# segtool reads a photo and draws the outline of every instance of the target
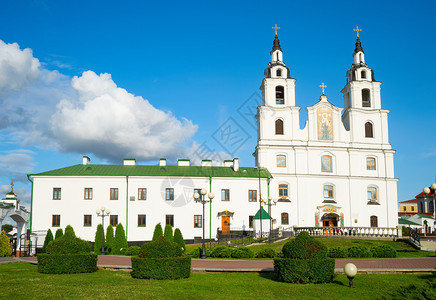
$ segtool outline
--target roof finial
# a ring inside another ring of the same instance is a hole
[[[11,184],[11,193],[13,193],[13,188],[14,184],[12,179]]]
[[[325,88],[327,87],[323,82],[319,87],[323,88],[322,89],[322,95],[325,95]]]
[[[277,30],[281,28],[279,26],[278,28],[276,23],[274,28],[273,26],[272,29],[275,29],[275,34],[277,37]]]
[[[357,32],[357,37],[359,40],[359,32],[363,30],[358,28],[360,27],[356,26],[356,28],[352,30]]]

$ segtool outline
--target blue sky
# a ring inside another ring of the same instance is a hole
[[[303,128],[306,117],[304,108],[317,102],[321,92],[319,85],[323,82],[327,85],[326,94],[334,105],[343,107],[342,89],[345,83],[345,75],[353,61],[356,25],[362,28],[361,39],[367,64],[375,71],[376,80],[382,81],[382,108],[389,109],[390,142],[395,150],[395,175],[398,179],[398,201],[410,199],[436,179],[436,153],[434,92],[436,63],[434,57],[436,43],[434,37],[436,2],[432,1],[277,1],[271,2],[245,1],[64,1],[22,0],[18,1],[3,1],[0,8],[0,191],[4,195],[12,178],[21,199],[28,203],[30,196],[30,185],[25,175],[81,163],[82,154],[90,156],[93,163],[120,163],[124,157],[136,157],[140,164],[153,164],[161,155],[174,162],[178,158],[195,158],[198,145],[211,150],[216,158],[240,157],[242,165],[252,166],[256,135],[252,120],[240,114],[258,100],[263,71],[268,63],[274,35],[272,28],[277,23],[285,62],[296,80],[296,104],[302,107],[300,117]],[[230,125],[241,130],[237,142],[225,141],[216,134],[217,129]]]

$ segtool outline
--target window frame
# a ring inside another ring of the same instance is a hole
[[[138,188],[138,200],[144,201],[147,200],[147,188]]]
[[[172,226],[173,228],[174,226],[174,215],[170,214],[172,215],[165,215],[165,225],[169,225],[168,224]]]
[[[251,202],[257,202],[257,190],[249,190],[248,193],[248,201]]]
[[[119,224],[118,219],[118,215],[112,215],[112,213],[109,217],[109,224],[113,226],[114,227],[115,227]]]
[[[194,215],[194,228],[202,228],[202,222],[203,224],[202,216],[203,215]]]
[[[289,213],[285,212],[282,212],[281,215],[281,225],[289,225]]]
[[[57,188],[53,188],[53,199],[51,200],[61,200],[61,188],[59,187],[55,187]]]
[[[367,189],[367,194],[368,202],[371,203],[377,203],[378,201],[378,188],[373,186],[368,186]],[[375,197],[372,196],[376,195],[375,196]]]
[[[249,218],[249,228],[254,228],[254,215],[250,215]]]
[[[284,135],[284,121],[281,119],[276,119],[275,124],[275,135]]]
[[[146,227],[146,214],[138,214],[138,222],[137,227]]]
[[[333,157],[330,155],[322,155],[321,158],[321,172],[332,173],[333,171],[333,165],[332,167],[333,161]],[[329,160],[329,164],[330,168],[328,169],[324,169],[324,161],[327,157]]]
[[[374,215],[373,215],[371,216],[370,217],[370,227],[374,228],[378,227],[378,217]],[[376,224],[375,225],[375,226],[372,225]]]
[[[170,201],[174,201],[174,188],[166,188],[165,196],[165,200]]]
[[[279,85],[275,87],[275,97],[276,105],[284,105],[285,103],[285,87],[280,85]],[[281,92],[282,98],[279,98],[278,96]]]
[[[325,199],[334,199],[334,185],[332,184],[324,184],[323,187],[323,195]],[[326,197],[326,193],[327,191],[327,195]]]
[[[84,200],[92,200],[93,198],[93,188],[84,188]]]
[[[221,201],[230,201],[230,189],[221,189]]]
[[[119,189],[117,188],[110,188],[110,200],[119,200]]]
[[[286,155],[284,155],[278,154],[280,155],[276,155],[276,166],[280,168],[282,168],[286,167]]]
[[[282,183],[278,185],[278,189],[279,193],[278,194],[280,198],[288,198],[289,196],[289,185],[285,183]]]
[[[367,157],[366,160],[366,169],[371,171],[376,170],[376,159],[373,157]]]
[[[365,134],[365,138],[374,138],[374,126],[372,122],[368,121],[366,122],[365,123],[364,128]]]
[[[56,215],[52,215],[52,227],[60,227],[60,214]]]
[[[84,215],[84,221],[83,226],[86,227],[92,227],[92,215]]]

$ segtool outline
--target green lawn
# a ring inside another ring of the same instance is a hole
[[[370,248],[374,246],[381,245],[389,245],[393,247],[397,250],[417,250],[409,244],[405,242],[401,241],[377,240],[353,239],[324,238],[316,238],[323,243],[328,247],[340,246],[348,248],[354,246],[364,246]],[[272,248],[277,251],[280,251],[287,240],[283,240],[272,244],[266,243],[255,245],[250,246],[255,253],[265,248]],[[397,252],[397,258],[423,257],[428,257],[435,256],[435,252],[421,251],[416,252]],[[199,245],[187,245],[187,249],[188,253],[193,249],[202,245]]]
[[[185,299],[189,298],[214,299],[245,299],[249,298],[258,299],[280,298],[305,299],[323,298],[348,299],[376,299],[403,286],[423,283],[425,279],[429,279],[431,275],[401,274],[367,274],[357,275],[354,281],[355,289],[348,288],[348,281],[345,275],[336,275],[334,282],[328,284],[310,285],[289,284],[275,281],[272,274],[232,273],[192,273],[190,278],[175,281],[163,280],[151,280],[133,279],[128,272],[100,270],[96,273],[63,275],[51,275],[37,273],[37,266],[21,263],[12,264],[0,265],[0,283],[3,288],[0,294],[0,298],[11,299],[41,299],[64,298],[134,299],[138,298],[167,299]]]

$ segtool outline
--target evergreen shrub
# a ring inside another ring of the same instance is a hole
[[[37,254],[38,266],[38,271],[42,273],[55,274],[61,274],[84,273],[95,272],[97,269],[97,255],[93,253],[90,253],[91,249],[90,245],[88,242],[74,236],[69,233],[49,243],[47,247],[46,253]]]
[[[132,247],[128,247],[124,254],[124,255],[129,256],[137,256],[139,255],[141,251],[141,247],[137,246],[130,246]]]
[[[196,247],[189,253],[191,257],[196,258],[200,258],[201,256],[202,251],[202,247]],[[205,248],[206,256],[209,257],[211,256],[211,252],[208,247]]]
[[[348,257],[359,258],[367,258],[372,257],[372,254],[368,248],[363,246],[353,246],[348,249]]]
[[[179,228],[176,228],[174,232],[174,242],[176,242],[185,252],[186,247],[182,234]]]
[[[256,253],[255,257],[258,258],[273,258],[277,256],[277,252],[274,249],[270,248],[265,248]]]
[[[0,236],[0,257],[4,257],[11,256],[12,254],[12,247],[6,234],[4,230],[2,230]]]
[[[191,256],[183,255],[181,247],[177,243],[169,241],[161,235],[157,240],[145,244],[141,246],[141,250],[138,257],[134,256],[131,258],[132,266],[131,276],[135,278],[164,279],[175,279],[186,278],[190,276],[191,262]]]
[[[248,247],[238,247],[231,250],[231,257],[236,258],[254,258],[254,254],[253,250]]]
[[[128,246],[126,237],[124,229],[121,223],[118,223],[116,227],[114,241],[112,247],[112,254],[117,254],[115,255],[122,254],[127,250]]]
[[[397,253],[395,249],[391,246],[387,245],[379,245],[371,248],[371,252],[373,257],[382,258],[393,258],[397,257]]]
[[[220,258],[230,258],[232,253],[232,249],[226,246],[216,246],[212,251],[211,253],[211,257]]]
[[[313,238],[306,232],[301,232],[295,239],[291,239],[283,246],[282,253],[282,258],[274,258],[274,270],[278,280],[293,283],[324,283],[333,281],[334,274],[335,260],[327,256],[327,248],[321,243]]]
[[[348,257],[348,249],[343,247],[337,246],[333,247],[328,248],[328,257],[333,258],[344,258]]]
[[[50,229],[48,229],[44,242],[42,249],[42,253],[45,253],[46,251],[47,246],[53,239],[53,235]]]
[[[113,226],[111,225],[109,225],[106,230],[105,247],[105,253],[110,254],[112,253],[112,251],[114,240],[114,233]]]
[[[103,227],[102,224],[98,224],[97,227],[95,235],[94,244],[94,253],[101,255],[102,253],[101,248],[102,250],[102,244],[104,237]]]
[[[160,223],[159,223],[157,224],[156,224],[153,235],[152,241],[153,241],[157,240],[159,236],[163,236],[163,232],[162,227]]]
[[[65,231],[64,235],[70,235],[74,237],[75,237],[75,233],[73,227],[71,225],[67,225],[65,229]]]
[[[172,226],[168,224],[165,227],[164,236],[167,240],[172,242],[173,240],[174,242],[173,231]]]
[[[63,232],[62,228],[58,228],[56,231],[55,235],[55,239],[57,239],[63,236]]]

